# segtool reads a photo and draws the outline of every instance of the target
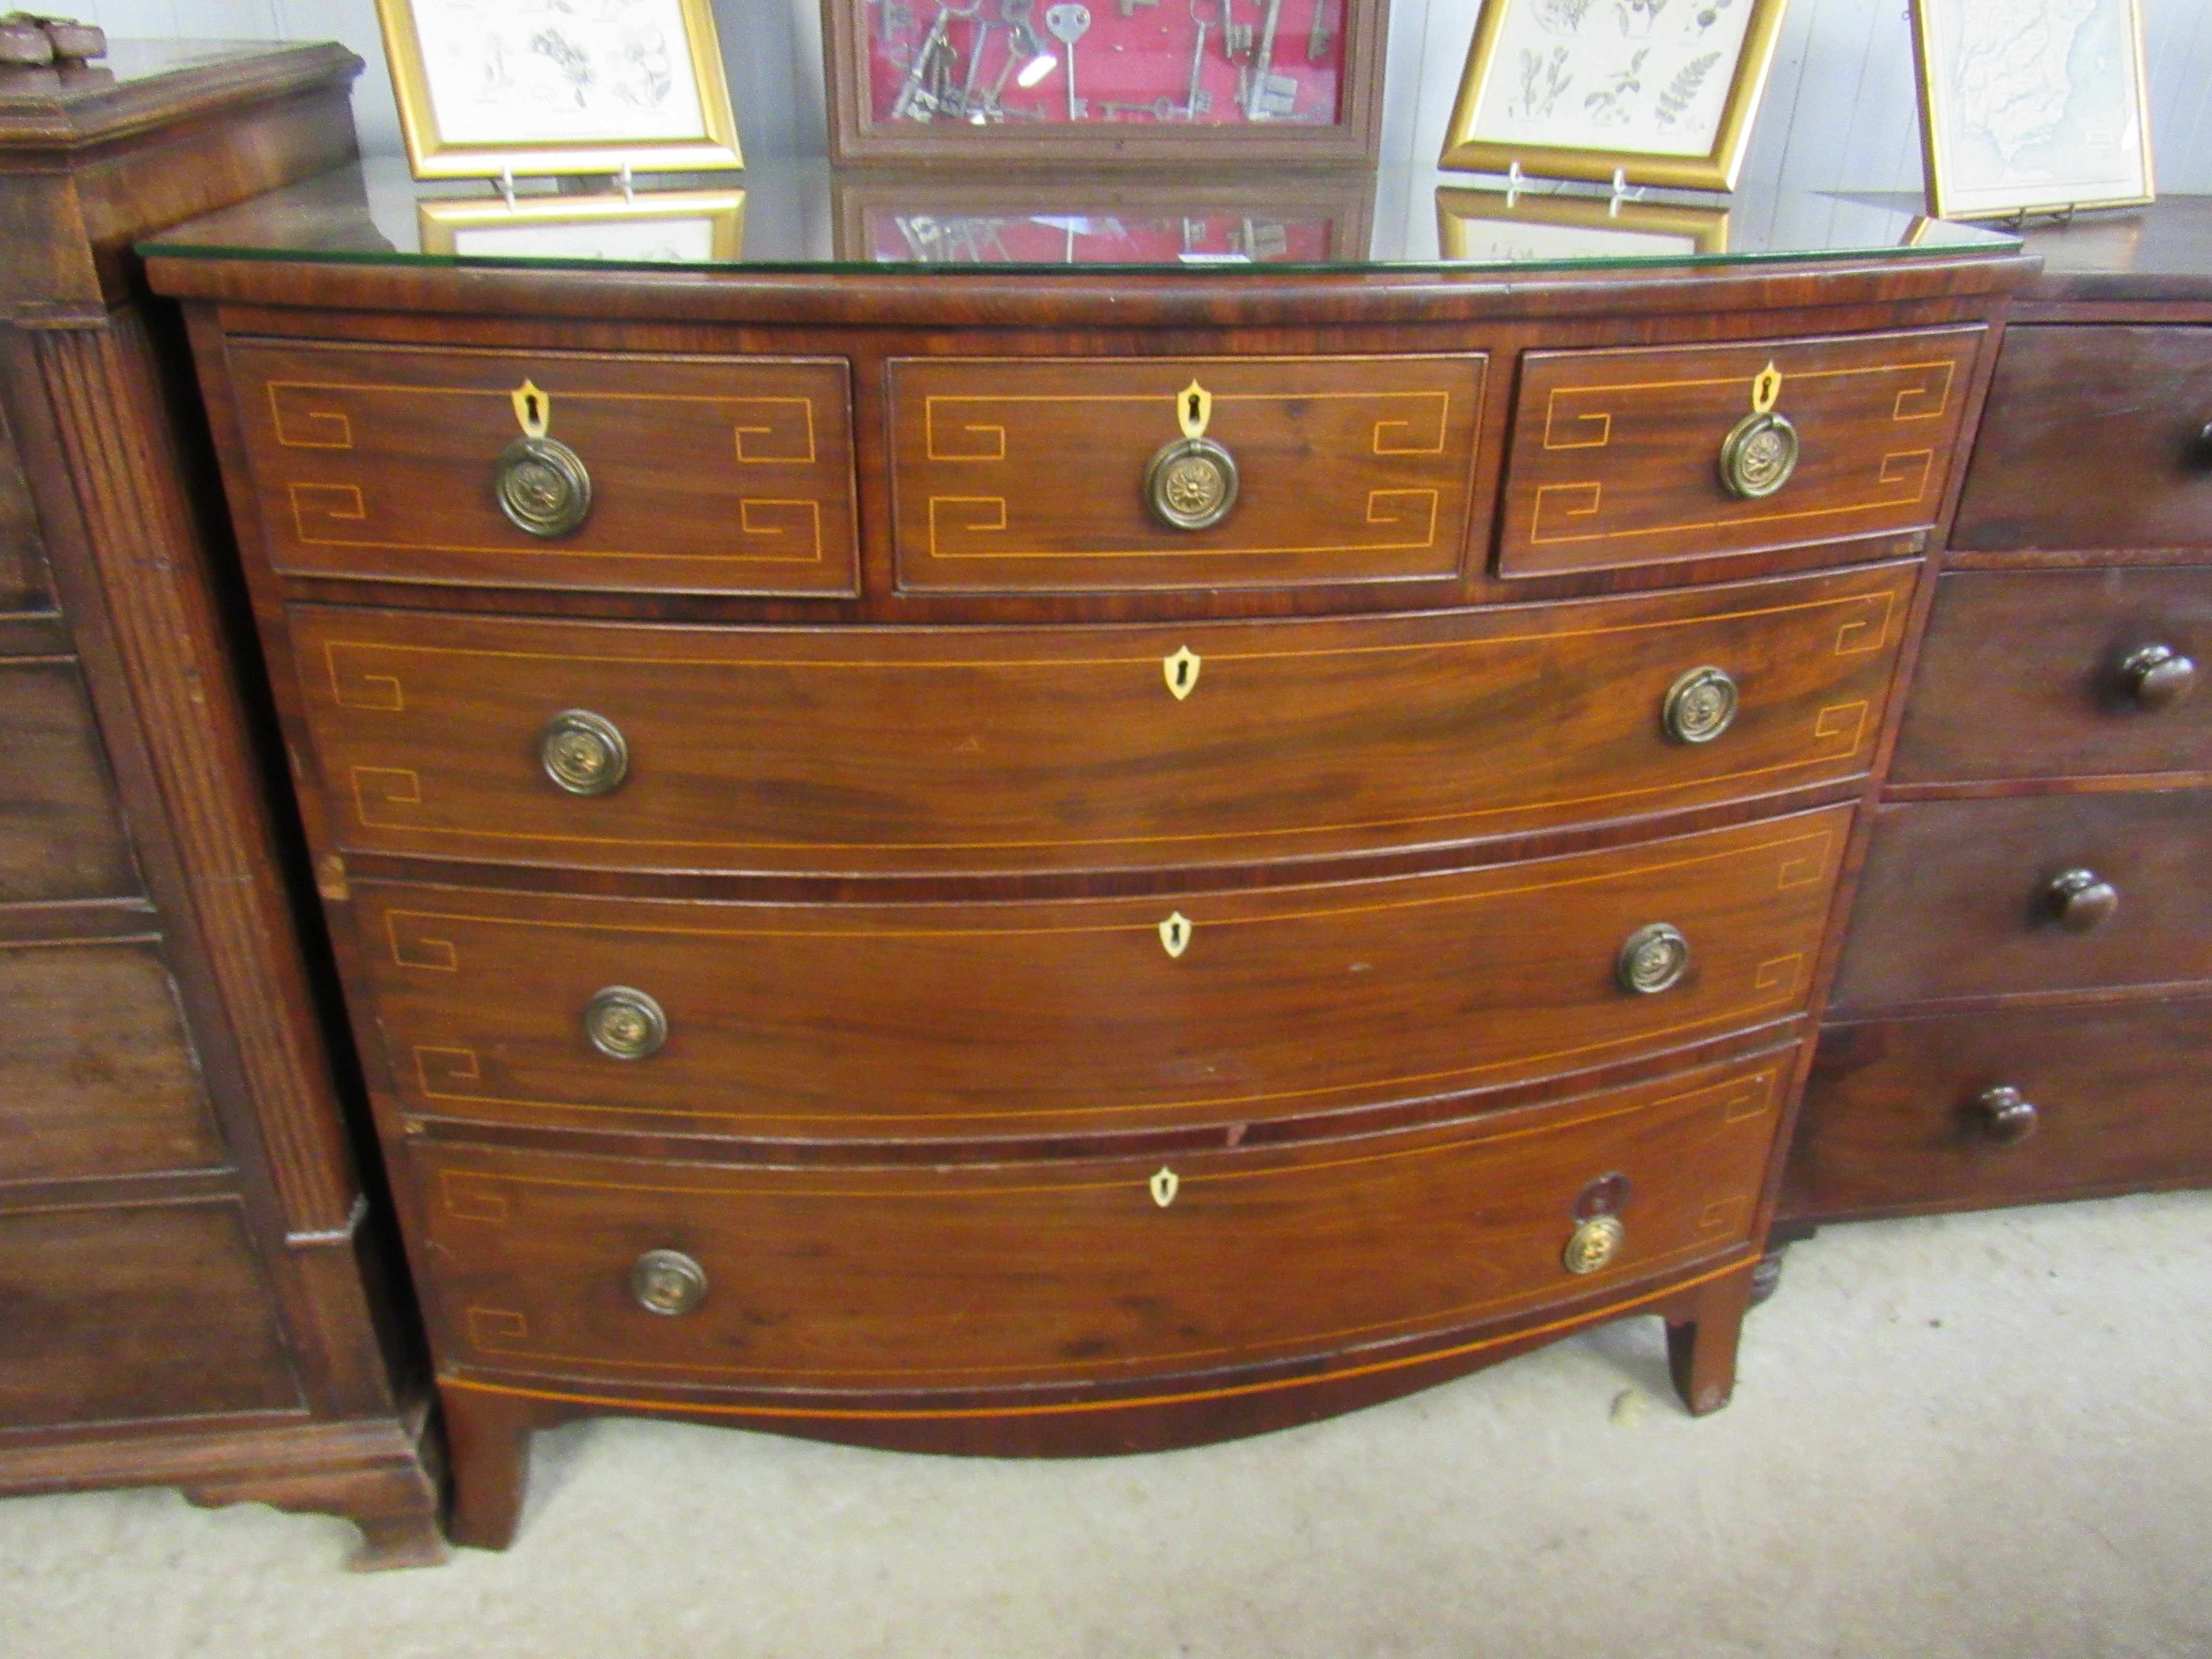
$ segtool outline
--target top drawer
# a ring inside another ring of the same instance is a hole
[[[1978,326],[1904,333],[1641,349],[1534,352],[1525,355],[1508,472],[1498,567],[1501,575],[1528,577],[1760,551],[1789,545],[1924,530],[1936,520],[1984,329]],[[1723,447],[1742,429],[1737,488],[1723,483]],[[1787,428],[1765,439],[1747,425],[1762,407]],[[1794,435],[1796,461],[1782,469]]]
[[[2205,547],[2212,542],[2212,336],[2207,328],[2032,325],[2007,331],[1951,543],[1972,550]]]
[[[1018,592],[1333,584],[1457,574],[1471,510],[1471,472],[1486,359],[1463,355],[1253,358],[894,360],[888,365],[898,583],[908,591]],[[1215,447],[1176,479],[1168,448],[1184,443]],[[1187,528],[1174,518],[1213,521]]]
[[[233,343],[228,349],[244,441],[273,568],[298,575],[531,587],[752,594],[848,595],[857,591],[847,368],[842,360],[607,355]],[[514,448],[537,427],[570,458],[530,461]],[[502,477],[523,517],[538,517],[542,532],[526,531],[501,507]],[[585,508],[574,527],[544,534],[577,504]]]

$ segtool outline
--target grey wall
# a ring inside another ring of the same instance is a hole
[[[1801,169],[1826,188],[1918,190],[1920,179],[1910,30],[1905,0],[1793,0],[1756,131],[1752,168],[1787,185]],[[818,154],[824,149],[819,0],[716,0],[718,20],[746,152],[757,156]],[[78,7],[115,35],[342,40],[370,62],[356,99],[363,141],[371,149],[397,150],[399,142],[373,0],[78,0]],[[2212,193],[2212,5],[2203,0],[2141,0],[2152,88],[2154,148],[2159,187],[2166,193]],[[1385,160],[1429,164],[1437,155],[1480,0],[1395,0],[1386,85]]]

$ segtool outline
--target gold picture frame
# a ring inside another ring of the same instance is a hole
[[[1704,106],[1704,88],[1724,50],[1705,52],[1703,34],[1581,37],[1583,24],[1597,21],[1607,0],[1483,0],[1439,163],[1445,169],[1507,173],[1516,165],[1529,176],[1719,191],[1735,189],[1778,41],[1787,0],[1742,0],[1744,27],[1712,124],[1712,139],[1702,152],[1684,154],[1620,145],[1554,142],[1543,135],[1564,128],[1593,131],[1618,113],[1622,137],[1638,136],[1634,106],[1648,101],[1653,112],[1643,131]],[[1685,15],[1692,31],[1725,6],[1668,15],[1664,0],[1618,0],[1612,9],[1640,13],[1656,31],[1661,16]],[[1577,47],[1629,58],[1608,73],[1601,67],[1588,93],[1575,84]],[[1517,46],[1513,64],[1503,62],[1509,40],[1535,33],[1552,41],[1550,52],[1531,61],[1529,47]],[[1656,90],[1644,89],[1638,40],[1650,42],[1644,51],[1668,50],[1652,71]],[[1504,77],[1510,70],[1522,74],[1526,118],[1517,121]],[[1549,73],[1553,99],[1537,110],[1534,76]],[[1556,120],[1556,100],[1571,90],[1585,100]],[[1694,102],[1669,103],[1686,81]],[[1614,100],[1590,114],[1601,97]]]
[[[2098,179],[2092,161],[2098,149],[2078,97],[2079,88],[2069,88],[2062,129],[2081,119],[2081,133],[2046,140],[2049,150],[2070,157],[2088,170],[2073,176],[2074,187],[2030,169],[2011,181],[1966,179],[1962,129],[1972,131],[1971,118],[1956,107],[1937,58],[1947,46],[1948,9],[1940,21],[1936,12],[1950,0],[1913,0],[1911,8],[1921,124],[1923,174],[1929,211],[1936,217],[1956,220],[2021,218],[2030,214],[2069,212],[2079,208],[2114,208],[2146,205],[2155,199],[2149,95],[2140,0],[2106,0],[2110,9],[2122,16],[2129,35],[2118,89],[2131,100],[2131,131],[2108,147],[2113,156],[2132,155],[2136,167]],[[1999,150],[2001,166],[2010,170],[2013,160]],[[1987,151],[1975,158],[1986,167]]]
[[[416,204],[421,252],[440,257],[733,264],[742,258],[746,195],[742,190],[638,192],[630,197],[519,196],[511,204],[501,198],[422,199]],[[663,252],[640,245],[634,233],[656,225],[670,231],[704,231],[704,246],[694,234]]]
[[[376,0],[410,173],[416,179],[735,170],[744,166],[709,0],[617,0],[599,15],[568,23],[573,37],[515,9],[487,10],[451,0]],[[434,76],[425,58],[425,23],[430,26],[439,69]]]
[[[1526,256],[1531,260],[1621,258],[1712,257],[1728,251],[1730,215],[1723,208],[1634,202],[1612,203],[1603,197],[1553,195],[1444,186],[1436,191],[1439,252],[1446,260],[1481,259],[1473,227],[1479,224],[1526,224],[1582,234],[1582,246],[1562,246],[1554,252],[1538,250]],[[1652,247],[1653,239],[1688,242],[1685,249]],[[1630,242],[1643,243],[1642,251],[1631,251]]]

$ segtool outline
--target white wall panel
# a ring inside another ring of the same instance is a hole
[[[1859,190],[1917,190],[1920,169],[1910,29],[1904,0],[1793,0],[1753,142],[1753,169],[1790,184]],[[819,0],[716,0],[718,21],[747,153],[761,156],[820,154],[824,146]],[[81,9],[117,36],[167,33],[199,38],[340,39],[369,61],[355,102],[365,146],[395,151],[398,133],[372,0],[91,0]],[[2212,193],[2212,4],[2206,0],[2143,0],[2159,188],[2167,193]],[[1386,160],[1426,164],[1437,155],[1480,0],[1396,0],[1388,58],[1382,145]]]

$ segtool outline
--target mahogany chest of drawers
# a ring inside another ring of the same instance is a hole
[[[292,764],[436,1358],[464,1542],[503,1544],[515,1523],[528,1431],[581,1412],[647,1411],[900,1448],[1063,1455],[1164,1446],[1254,1431],[1389,1396],[1626,1312],[1663,1316],[1677,1382],[1693,1412],[1722,1405],[1819,1007],[1916,634],[2019,258],[2002,251],[1754,270],[1529,276],[656,275],[229,258],[208,246],[153,249],[156,285],[185,301]]]
[[[1851,1217],[2075,1197],[2212,1181],[2212,699],[2194,684],[2212,643],[2212,211],[2189,198],[2035,233],[2029,244],[2049,267],[2014,302],[1910,696],[1782,1200],[1784,1231]]]

